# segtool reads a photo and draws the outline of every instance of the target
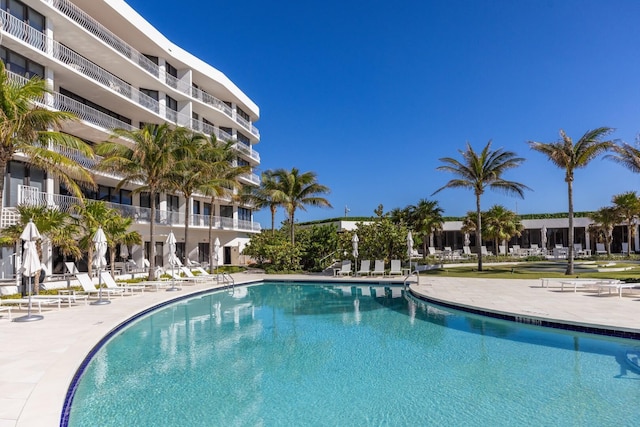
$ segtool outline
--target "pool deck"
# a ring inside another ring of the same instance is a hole
[[[78,304],[74,306],[43,310],[44,320],[24,323],[9,322],[6,312],[0,312],[0,427],[31,427],[59,425],[62,407],[68,387],[78,367],[97,342],[114,328],[133,315],[174,298],[213,288],[211,283],[183,286],[179,292],[151,291],[123,297],[114,297],[111,304],[101,306]],[[518,316],[640,333],[640,289],[635,289],[633,294],[627,294],[627,289],[620,298],[617,293],[598,295],[593,292],[567,290],[560,292],[560,282],[552,282],[550,286],[543,288],[540,280],[511,280],[469,279],[421,276],[418,284],[414,276],[411,291],[432,300],[497,313],[510,313]],[[270,279],[341,281],[355,284],[367,282],[367,278],[334,277],[310,275],[253,275],[243,273],[234,275],[237,284]],[[374,282],[403,281],[397,277],[391,278],[370,278]],[[26,314],[13,309],[13,318]]]

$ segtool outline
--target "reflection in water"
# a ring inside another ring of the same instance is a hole
[[[72,410],[71,425],[127,425],[146,426],[169,425],[390,425],[407,424],[467,425],[480,423],[490,425],[571,425],[577,419],[595,425],[637,425],[636,414],[624,409],[639,405],[638,374],[619,365],[632,343],[564,333],[546,333],[542,329],[466,315],[402,297],[402,287],[378,285],[344,286],[286,284],[253,286],[199,297],[163,309],[132,324],[97,353],[81,381]]]

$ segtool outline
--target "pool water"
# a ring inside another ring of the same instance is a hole
[[[400,298],[400,289],[374,284],[359,287],[274,283],[218,292],[170,305],[138,320],[117,334],[96,353],[78,383],[69,418],[69,426],[308,426],[485,425],[498,426],[531,425],[575,426],[636,425],[640,422],[640,374],[630,369],[625,359],[626,352],[640,349],[638,341],[618,340],[527,326],[448,310]]]

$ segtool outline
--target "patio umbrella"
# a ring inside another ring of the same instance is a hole
[[[464,233],[464,246],[470,246],[470,238],[469,233]]]
[[[546,249],[547,243],[547,230],[546,226],[543,225],[542,229],[541,230],[541,240],[542,246],[545,250]]]
[[[91,303],[93,305],[101,305],[110,304],[109,300],[102,299],[102,284],[101,269],[107,266],[106,256],[107,250],[107,239],[102,227],[99,227],[92,239],[94,246],[94,255],[92,263],[98,270],[99,287],[98,300]]]
[[[355,260],[354,271],[358,272],[358,268],[357,261],[359,255],[358,248],[359,239],[356,233],[355,232],[352,238],[352,256],[353,254]]]
[[[409,262],[409,268],[411,271],[411,257],[413,256],[414,250],[414,242],[411,231],[408,231],[407,238],[407,254]]]
[[[214,254],[213,258],[215,262],[216,273],[217,275],[217,270],[219,263],[219,255],[218,255],[220,248],[220,241],[218,237],[217,236],[214,242]]]
[[[17,322],[27,322],[31,321],[42,320],[44,316],[38,315],[34,315],[31,313],[32,305],[31,301],[32,287],[32,277],[39,273],[41,264],[39,258],[36,245],[36,240],[40,239],[41,236],[34,223],[30,220],[20,236],[21,239],[25,241],[24,245],[22,271],[23,275],[29,278],[28,295],[29,300],[28,305],[28,314],[14,320]]]
[[[125,244],[120,244],[120,257],[124,260],[126,261],[129,257],[129,255],[128,246]]]
[[[175,281],[174,270],[175,266],[179,264],[179,261],[176,255],[176,239],[174,234],[171,230],[166,241],[168,245],[169,249],[169,262],[171,266],[172,272],[172,286],[169,288],[167,288],[167,291],[176,291],[180,289],[175,286]]]

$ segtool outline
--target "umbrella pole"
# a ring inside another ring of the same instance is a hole
[[[92,302],[91,305],[104,305],[109,304],[112,302],[110,300],[106,300],[102,298],[102,286],[101,271],[100,267],[97,267],[97,268],[99,280],[98,286],[99,284],[98,293],[99,297],[97,301]]]
[[[32,295],[31,286],[32,288],[31,276],[29,276],[29,280],[28,303],[28,311],[26,316],[24,316],[14,319],[15,322],[27,322],[40,320],[44,319],[42,315],[34,315],[31,313],[32,307],[32,301],[31,297]]]
[[[166,289],[166,291],[177,291],[181,289],[175,286],[175,271],[174,273],[175,260],[171,260],[174,262],[171,262],[172,278],[172,286]]]

